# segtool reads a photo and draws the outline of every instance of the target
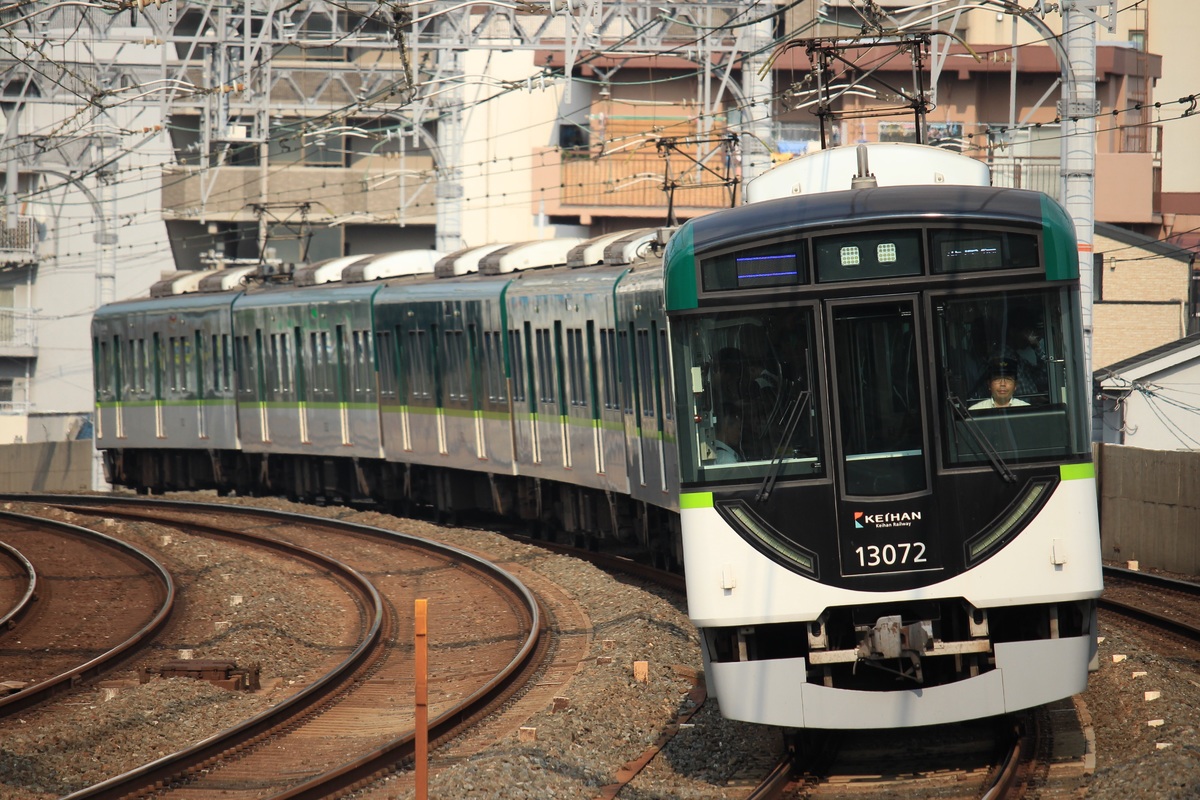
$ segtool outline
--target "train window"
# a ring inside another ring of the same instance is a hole
[[[311,392],[314,400],[327,400],[331,394],[331,386],[329,368],[329,344],[327,331],[312,331],[309,336],[310,362],[312,366],[312,373]]]
[[[1037,237],[1031,234],[978,230],[935,230],[930,231],[932,268],[935,273],[963,272],[1002,269],[1035,268],[1039,265],[1039,251]]]
[[[814,240],[814,257],[818,282],[823,283],[918,275],[922,274],[921,232],[909,230],[852,233],[818,238]]]
[[[107,399],[111,385],[110,377],[112,368],[109,353],[109,347],[106,341],[97,339],[95,341],[98,354],[96,358],[95,383],[96,397]]]
[[[292,356],[291,360],[294,379],[293,392],[293,399],[300,400],[305,399],[307,390],[305,366],[303,355],[304,347],[303,328],[298,326],[293,328],[291,340],[292,344]]]
[[[395,363],[395,353],[393,336],[390,331],[376,331],[376,346],[379,357],[379,379],[381,396],[387,403],[395,403],[397,399],[397,387]]]
[[[803,242],[785,242],[755,248],[735,251],[704,259],[701,263],[701,278],[704,291],[718,291],[760,289],[796,285],[808,282],[806,256]]]
[[[631,368],[630,360],[632,356],[629,341],[629,333],[621,330],[618,335],[619,342],[618,351],[618,358],[623,411],[627,414],[632,414],[634,410],[633,405],[634,386],[633,381],[634,372]]]
[[[917,341],[912,303],[900,301],[836,307],[833,313],[834,350],[833,361],[836,367],[837,404],[846,494],[861,496],[894,495],[922,491],[927,483]]]
[[[295,385],[294,358],[291,347],[291,339],[287,333],[279,333],[280,382],[282,399],[295,400]]]
[[[200,398],[204,397],[204,363],[205,363],[202,332],[196,329],[193,336],[194,342],[193,348],[194,358],[194,372],[196,396]]]
[[[215,391],[220,391],[224,388],[221,379],[221,365],[220,348],[219,344],[220,340],[217,334],[210,335],[210,360],[212,385]]]
[[[716,313],[682,319],[671,329],[679,432],[681,475],[683,482],[764,479],[773,464],[779,478],[821,476],[825,471],[819,455],[820,427],[809,377],[814,374],[814,316],[809,306]]]
[[[251,352],[249,335],[235,337],[237,390],[239,395],[245,397],[253,394],[251,358]]]
[[[601,370],[603,377],[603,400],[605,409],[617,409],[619,405],[619,390],[618,353],[616,341],[616,330],[609,328],[600,331]]]
[[[225,391],[229,391],[232,386],[232,358],[229,334],[221,334],[221,364],[222,386]]]
[[[667,368],[669,362],[666,330],[658,330],[658,351],[656,356],[657,364],[656,374],[661,376],[670,372]],[[662,385],[662,404],[664,418],[668,420],[673,419],[673,414],[669,381],[660,381]]]
[[[514,402],[524,402],[527,398],[525,378],[525,367],[526,359],[522,345],[521,330],[511,330],[509,334],[509,363],[511,367],[511,374],[512,398]]]
[[[585,357],[583,347],[583,331],[576,328],[571,328],[566,331],[567,339],[567,348],[569,403],[574,406],[586,406]]]
[[[266,369],[266,399],[273,401],[281,399],[280,395],[284,386],[283,369],[283,360],[280,350],[280,334],[272,333],[267,338]]]
[[[503,402],[507,399],[505,388],[503,348],[502,334],[497,331],[484,331],[483,336],[483,348],[484,374],[487,386],[486,390],[489,401],[494,403]]]
[[[415,400],[428,400],[431,396],[431,389],[430,376],[428,369],[428,346],[425,340],[425,330],[410,330],[408,346],[406,350],[408,363],[408,384],[411,398]]]
[[[587,367],[588,385],[587,389],[588,399],[591,406],[593,419],[599,419],[599,400],[597,383],[596,340],[595,322],[590,319],[587,323],[587,333],[586,337],[587,349]]]
[[[365,330],[353,331],[351,339],[352,349],[351,368],[354,398],[357,403],[371,400],[374,396],[373,355],[371,351],[371,339],[370,332]]]
[[[547,328],[540,328],[535,330],[538,380],[539,401],[543,403],[555,403],[555,384],[554,353],[552,348],[551,331]]]
[[[176,391],[178,386],[177,378],[178,362],[178,350],[176,337],[167,337],[165,357],[165,372],[166,382],[165,389],[170,392]]]
[[[651,349],[650,332],[644,329],[638,329],[636,333],[636,356],[638,380],[640,413],[644,417],[655,417],[654,371],[652,362],[653,354]]]
[[[467,391],[467,371],[468,367],[465,349],[466,345],[462,330],[445,330],[444,335],[445,356],[444,360],[446,385],[449,399],[456,402],[464,402],[469,399]]]
[[[944,433],[944,457],[950,465],[974,465],[1000,462],[1069,457],[1085,453],[1089,436],[1079,346],[1075,332],[1079,326],[1068,289],[1052,289],[1043,291],[993,292],[943,298],[935,301],[935,339]]]

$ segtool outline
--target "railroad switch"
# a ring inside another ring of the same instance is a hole
[[[145,683],[154,677],[171,678],[188,678],[207,681],[221,688],[238,691],[257,691],[260,687],[260,668],[257,663],[245,668],[238,668],[235,662],[220,660],[208,660],[178,659],[167,662],[158,668],[147,667],[143,671],[140,682]]]

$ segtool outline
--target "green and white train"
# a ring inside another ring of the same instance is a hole
[[[751,204],[693,219],[674,231],[640,230],[592,239],[489,246],[433,259],[428,252],[339,259],[273,278],[242,269],[165,280],[150,297],[109,304],[94,316],[96,435],[111,482],[145,492],[196,489],[434,510],[443,517],[479,510],[536,523],[544,535],[635,555],[686,573],[689,613],[700,632],[709,687],[727,717],[794,728],[905,728],[1003,714],[1082,691],[1096,650],[1095,603],[1103,587],[1079,313],[1078,260],[1072,224],[1061,207],[1039,193],[987,187],[985,169],[962,156],[920,146],[884,145],[869,149],[880,187],[867,175],[866,156],[852,147],[825,151],[778,168],[746,187]],[[1012,402],[993,401],[988,387],[1011,378]]]

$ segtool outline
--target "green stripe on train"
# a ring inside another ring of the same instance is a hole
[[[680,498],[680,510],[688,509],[713,508],[713,492],[692,492],[690,493],[681,493]]]
[[[1095,478],[1095,468],[1093,463],[1086,463],[1082,464],[1066,464],[1060,465],[1060,477],[1063,481]]]

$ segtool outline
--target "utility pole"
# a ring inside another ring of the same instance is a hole
[[[1062,5],[1063,38],[1067,61],[1063,66],[1064,83],[1059,115],[1062,120],[1061,172],[1063,205],[1073,220],[1078,243],[1082,324],[1086,373],[1089,381],[1092,373],[1093,293],[1094,193],[1096,116],[1099,112],[1096,90],[1096,57],[1097,25],[1104,24],[1109,32],[1115,31],[1116,4],[1110,0],[1065,0]],[[1102,17],[1097,11],[1107,6],[1107,15]]]

